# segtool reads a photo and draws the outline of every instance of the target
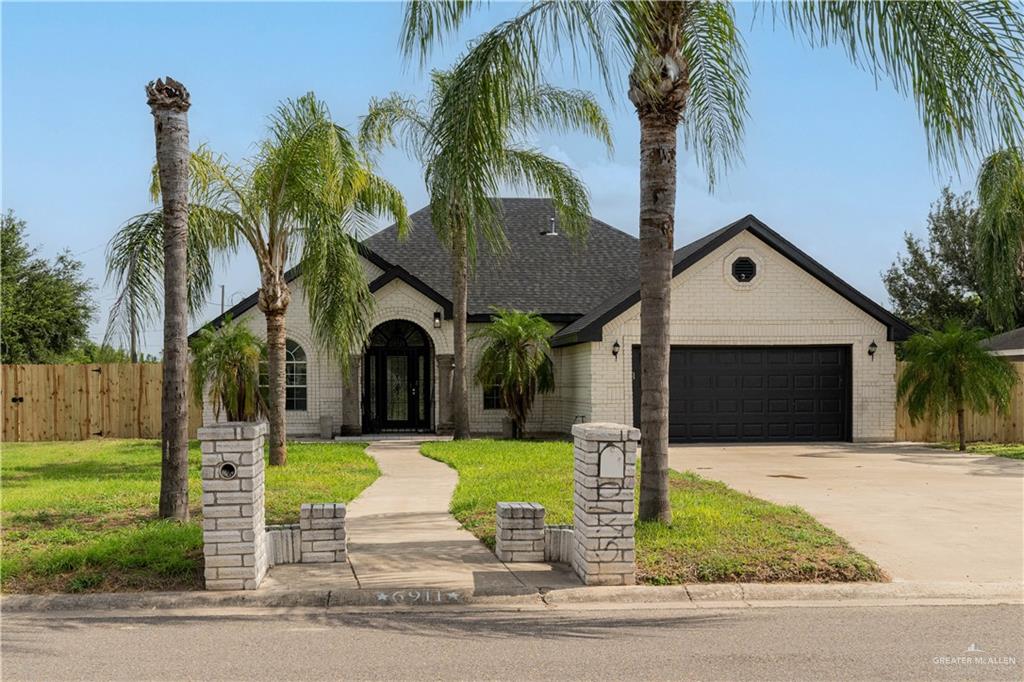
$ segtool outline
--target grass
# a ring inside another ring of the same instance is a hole
[[[973,454],[989,455],[1024,460],[1024,443],[969,442],[967,445],[967,451]],[[936,444],[934,447],[958,451],[958,443],[950,442]]]
[[[0,469],[2,488],[0,503],[3,549],[0,561],[0,584],[5,592],[63,592],[201,588],[202,582],[202,557],[200,456],[197,442],[190,447],[190,500],[192,521],[187,524],[157,520],[160,468],[160,442],[139,440],[94,440],[78,442],[24,443],[4,444]],[[296,444],[289,444],[289,463],[285,468],[268,467],[266,478],[266,519],[268,524],[296,522],[302,502],[350,501],[378,477],[379,471],[362,444]]]
[[[781,506],[734,491],[723,484],[688,473],[671,472],[670,494],[674,517],[671,525],[637,523],[636,545],[638,579],[649,584],[675,584],[689,582],[756,582],[885,580],[884,574],[871,560],[853,550],[845,540],[796,506]],[[451,509],[456,518],[487,545],[494,547],[495,506],[498,501],[529,501],[544,504],[547,524],[572,523],[572,445],[562,442],[476,441],[424,443],[423,454],[454,467],[460,474]]]

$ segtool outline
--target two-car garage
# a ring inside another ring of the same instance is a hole
[[[851,362],[849,346],[672,346],[669,379],[669,438],[671,442],[761,441],[851,441]],[[639,346],[633,346],[633,423],[639,426],[641,364]]]

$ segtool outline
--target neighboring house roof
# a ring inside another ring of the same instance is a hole
[[[674,253],[673,278],[742,232],[747,230],[872,317],[886,325],[888,341],[906,340],[914,331],[911,326],[859,292],[752,215],[747,216],[680,248]],[[552,339],[552,345],[557,346],[602,340],[602,327],[640,301],[638,277],[583,316],[556,333]]]
[[[475,269],[471,274],[468,307],[470,321],[489,320],[492,306],[514,308],[539,313],[554,322],[569,322],[586,313],[628,282],[636,280],[638,275],[639,245],[636,238],[593,218],[586,241],[579,243],[557,229],[555,234],[548,234],[556,211],[549,199],[500,198],[509,250],[496,256],[480,235]],[[450,301],[452,292],[450,261],[431,224],[428,206],[410,215],[413,228],[406,239],[399,241],[395,225],[385,229],[364,240],[365,246],[384,259],[413,273],[429,287]]]
[[[1004,333],[993,336],[982,342],[982,346],[999,355],[1024,354],[1024,326]]]

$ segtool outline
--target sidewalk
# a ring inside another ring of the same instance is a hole
[[[475,595],[510,595],[535,593],[537,589],[579,586],[579,581],[567,567],[527,563],[506,565],[455,520],[448,511],[453,492],[458,482],[457,473],[448,466],[419,455],[419,441],[375,441],[366,452],[377,461],[383,475],[349,505],[346,523],[349,537],[348,556],[356,587],[367,590],[404,589],[459,591]],[[272,583],[291,584],[307,572],[304,565],[274,567],[271,573]]]

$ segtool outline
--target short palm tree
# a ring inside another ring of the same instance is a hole
[[[642,374],[640,416],[643,451],[638,515],[641,520],[671,521],[668,487],[668,391],[670,300],[675,224],[677,134],[680,128],[712,186],[720,172],[739,158],[746,118],[747,70],[742,38],[731,3],[720,1],[672,0],[591,1],[583,0],[536,0],[520,14],[481,36],[452,75],[452,88],[468,99],[498,98],[514,88],[530,88],[560,54],[568,53],[575,65],[589,57],[613,93],[623,71],[628,72],[624,88],[637,113],[640,130],[640,203],[639,210]],[[855,65],[891,82],[898,91],[915,99],[932,158],[948,162],[1001,146],[1019,146],[1024,137],[1024,22],[1013,2],[893,1],[864,2],[807,0],[772,4],[773,25],[784,26],[814,46],[842,48]],[[422,55],[465,22],[479,4],[462,0],[414,0],[408,4],[402,35],[403,50]]]
[[[983,300],[989,322],[995,329],[1010,329],[1018,324],[1020,314],[1024,314],[1024,159],[1017,149],[1005,149],[990,155],[984,162],[978,175],[977,186],[979,205],[979,222],[975,241],[981,282],[985,289]]]
[[[1005,358],[992,354],[980,345],[987,333],[979,329],[966,329],[956,322],[950,322],[942,329],[914,335],[903,346],[906,365],[898,384],[898,396],[906,403],[911,420],[915,423],[925,416],[940,417],[956,413],[960,451],[966,451],[965,410],[969,408],[981,414],[987,413],[993,406],[1004,413],[1009,407],[1012,390],[1019,379],[1013,367]]]
[[[373,173],[371,164],[345,129],[334,123],[325,104],[311,94],[281,104],[270,120],[268,137],[259,144],[255,156],[239,167],[201,147],[191,158],[190,217],[201,237],[218,249],[230,252],[243,243],[251,247],[261,275],[257,305],[266,317],[270,424],[270,464],[286,464],[285,426],[285,314],[291,302],[291,289],[284,275],[290,263],[297,258],[302,274],[302,286],[315,338],[326,353],[344,365],[351,351],[364,343],[372,300],[359,258],[357,238],[371,225],[374,215],[396,220],[400,235],[408,231],[409,221],[404,201],[397,189]],[[159,255],[144,246],[163,225],[153,214],[144,214],[126,224],[112,242],[114,263],[133,262],[131,258],[120,258],[121,251],[155,259]],[[154,260],[134,269],[134,277],[122,276],[129,287],[163,266]],[[190,254],[196,271],[207,272],[213,251],[196,251]],[[209,281],[195,281],[191,295],[194,303],[209,296]],[[146,301],[146,286],[140,285],[133,301]],[[117,265],[118,278],[123,266]]]
[[[222,408],[228,421],[254,421],[267,412],[260,388],[260,368],[266,357],[266,345],[249,328],[228,318],[218,329],[207,326],[200,330],[190,344],[193,358],[191,369],[193,396],[196,403],[202,405],[206,398],[212,406],[215,417],[219,419]]]
[[[429,100],[421,103],[398,94],[372,101],[359,133],[362,144],[371,148],[394,143],[399,135],[407,151],[423,165],[430,202],[432,226],[451,255],[454,332],[454,361],[452,403],[455,440],[470,437],[467,372],[467,318],[469,275],[474,263],[480,237],[499,253],[507,245],[499,203],[494,200],[504,186],[517,187],[551,197],[563,232],[581,239],[589,228],[589,200],[586,188],[570,168],[520,141],[539,129],[576,130],[589,133],[611,146],[608,124],[597,102],[587,93],[558,89],[536,82],[532,88],[504,91],[504,84],[496,83],[492,98],[467,97],[452,87],[451,74],[439,71],[432,74],[433,87]]]
[[[514,437],[519,438],[524,434],[526,421],[538,393],[548,393],[554,389],[554,374],[550,351],[549,339],[554,331],[553,326],[539,315],[521,311],[496,308],[491,322],[474,333],[472,338],[483,340],[485,344],[476,372],[476,380],[482,387],[496,387],[501,401],[514,425]]]

